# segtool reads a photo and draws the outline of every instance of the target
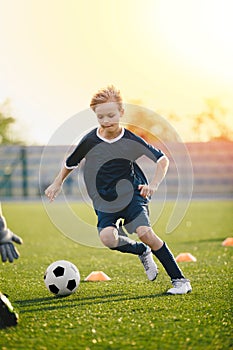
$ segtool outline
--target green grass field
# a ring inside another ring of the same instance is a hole
[[[17,326],[0,331],[0,350],[11,349],[50,349],[82,349],[86,350],[103,349],[149,349],[153,350],[180,349],[212,349],[233,349],[232,332],[232,259],[233,247],[224,247],[220,244],[226,237],[233,236],[233,226],[232,221],[233,203],[229,201],[193,201],[181,224],[172,234],[164,234],[167,215],[173,203],[167,203],[164,212],[154,228],[170,247],[175,256],[182,252],[189,252],[197,258],[197,262],[188,262],[179,264],[187,277],[191,280],[193,292],[187,295],[177,296],[168,296],[163,293],[170,287],[170,281],[163,268],[158,262],[159,276],[155,282],[149,282],[137,257],[105,249],[88,247],[75,243],[61,234],[50,221],[41,203],[3,203],[3,210],[8,220],[9,227],[24,238],[24,245],[19,247],[21,258],[13,264],[7,263],[1,266],[0,283],[1,291],[7,293],[20,318]],[[63,259],[71,261],[79,268],[82,280],[76,293],[66,298],[58,298],[49,293],[44,285],[43,279],[44,271],[52,261]],[[112,278],[110,282],[84,282],[84,278],[93,270],[102,270]],[[83,208],[81,204],[75,204],[73,209],[82,213]]]

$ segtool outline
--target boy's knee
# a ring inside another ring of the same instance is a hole
[[[101,242],[107,247],[109,248],[113,248],[117,247],[118,243],[118,230],[114,227],[107,227],[103,229],[102,229],[99,234]]]
[[[141,238],[146,235],[146,236],[151,235],[155,234],[154,233],[151,227],[147,226],[139,226],[136,230],[136,232],[139,238]]]
[[[160,249],[162,247],[163,243],[163,241],[156,235],[151,227],[145,226],[141,226],[137,228],[136,233],[137,233],[140,240],[144,243],[150,246],[151,249],[156,250]]]

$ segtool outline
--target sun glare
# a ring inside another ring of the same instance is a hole
[[[221,1],[217,0],[193,1],[180,0],[176,1],[169,1],[165,0],[152,4],[148,10],[147,25],[153,37],[153,31],[160,31],[163,42],[164,49],[168,51],[173,56],[173,60],[180,62],[185,65],[190,65],[200,70],[205,70],[206,73],[220,77],[226,81],[232,81],[233,75],[232,63],[233,61],[233,32],[232,9],[232,1],[225,0]]]

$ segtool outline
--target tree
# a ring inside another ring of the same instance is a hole
[[[214,98],[205,100],[206,104],[206,110],[195,116],[193,124],[193,130],[197,136],[197,139],[201,140],[205,139],[206,141],[213,140],[223,140],[227,141],[233,139],[233,135],[232,131],[227,124],[225,120],[226,115],[228,111],[222,106],[218,100]]]
[[[0,145],[11,144],[22,144],[22,141],[16,138],[11,135],[11,128],[12,126],[16,121],[14,117],[12,117],[11,112],[10,100],[6,99],[1,105],[0,103]]]
[[[159,141],[168,141],[172,142],[177,141],[181,141],[178,135],[172,127],[170,123],[153,111],[141,106],[140,107],[141,101],[139,100],[132,100],[131,103],[126,105],[126,111],[124,119],[127,127],[130,130],[143,138],[148,142],[153,144]]]

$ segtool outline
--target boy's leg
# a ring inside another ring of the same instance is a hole
[[[133,240],[128,238],[127,234],[123,231],[122,224],[121,215],[112,213],[105,213],[96,211],[98,218],[98,229],[102,243],[106,246],[113,250],[119,251],[123,253],[128,253],[138,255],[147,275],[148,279],[152,281],[157,278],[157,267],[154,261],[152,256],[151,249],[145,244],[141,242],[137,242]],[[128,231],[129,233],[134,232],[133,229]],[[130,213],[132,209],[128,208]]]
[[[165,269],[171,280],[176,279],[184,278],[182,272],[177,264],[173,255],[169,248],[167,246],[165,242],[163,242],[163,244],[161,248],[157,250],[152,250],[152,252],[158,259],[161,263]]]
[[[142,254],[138,254],[138,256],[143,266],[148,278],[150,281],[154,281],[156,278],[158,274],[158,270],[157,266],[154,261],[151,251],[151,248],[147,245],[146,244],[146,249]],[[127,236],[126,232],[123,229],[123,221],[119,219],[118,229],[119,236]]]
[[[185,278],[183,274],[175,260],[174,256],[173,255],[167,246],[165,242],[164,242],[162,247],[158,250],[154,251],[152,249],[152,253],[157,257],[164,267],[171,279],[173,286],[174,287],[170,289],[166,292],[169,294],[184,294],[188,293],[192,291],[191,285],[189,280]]]
[[[157,266],[154,261],[152,255],[151,250],[148,246],[141,242],[137,242],[133,240],[128,238],[127,234],[122,229],[118,229],[114,227],[108,227],[100,231],[100,238],[103,244],[108,247],[112,250],[116,250],[124,253],[128,253],[133,254],[138,256],[144,268],[148,278],[151,281],[155,280],[157,276],[158,271]]]
[[[121,213],[106,213],[99,211],[95,211],[98,216],[98,229],[100,238],[103,244],[110,249],[117,250],[124,253],[128,253],[137,255],[141,255],[146,251],[147,247],[143,242],[137,242],[133,240],[128,238],[127,234],[123,230],[122,226]]]
[[[174,287],[169,290],[168,293],[173,294],[184,294],[191,291],[191,286],[188,280],[186,280],[175,259],[172,253],[165,243],[158,237],[150,227],[142,226],[137,229],[137,233],[142,242],[150,246],[152,250],[152,253],[156,256],[163,266],[171,279]]]
[[[105,228],[100,231],[100,238],[103,244],[109,248],[113,250],[115,250],[119,251],[123,253],[128,253],[137,255],[141,255],[142,254],[146,251],[147,247],[144,243],[140,242],[137,242],[131,239],[127,236],[119,235],[118,230],[116,227],[110,226]]]
[[[150,246],[153,254],[155,255],[164,267],[166,271],[172,280],[173,279],[184,278],[183,274],[182,273],[177,264],[173,255],[167,246],[154,232],[151,227],[142,226],[137,228],[137,233],[141,241]]]

